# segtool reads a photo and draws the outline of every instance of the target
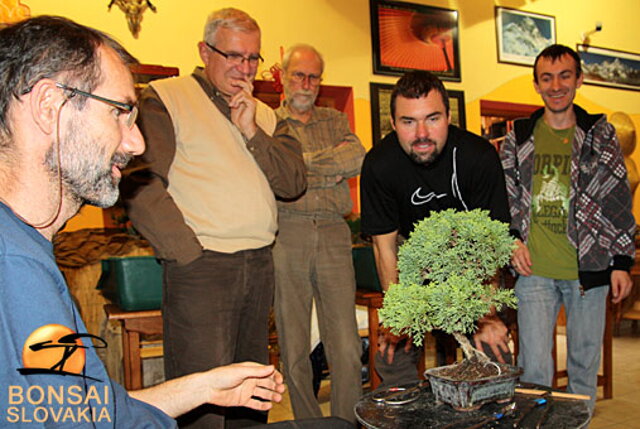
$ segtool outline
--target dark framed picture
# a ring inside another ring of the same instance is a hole
[[[451,115],[451,123],[462,129],[466,129],[466,115],[464,93],[463,91],[455,90],[447,90],[449,98],[449,102]]]
[[[542,50],[548,46],[556,43],[556,31],[555,20],[553,16],[534,13],[502,7],[495,7],[498,58],[499,62],[530,66],[534,64],[535,58]]]
[[[461,81],[459,45],[459,11],[409,3],[380,0],[370,0],[371,29],[372,35],[373,67],[374,74],[391,75],[401,75],[410,70],[424,70],[432,72],[444,80]]]
[[[392,131],[391,120],[390,105],[391,95],[394,85],[377,83],[370,83],[371,108],[372,128],[372,137],[374,145],[383,139],[388,133]],[[451,123],[463,129],[466,129],[465,100],[463,91],[453,90],[446,90],[449,96],[449,100],[451,116]]]
[[[597,47],[581,44],[577,44],[577,51],[581,59],[581,64],[584,77],[584,83],[623,89],[640,90],[640,54]]]

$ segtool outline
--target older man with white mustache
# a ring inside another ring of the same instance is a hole
[[[311,306],[314,299],[318,310],[320,334],[332,371],[331,411],[333,415],[355,422],[353,407],[361,394],[360,361],[361,348],[355,316],[355,278],[352,264],[350,231],[343,217],[351,211],[352,205],[347,179],[359,174],[365,151],[359,140],[350,130],[346,115],[333,109],[314,106],[320,87],[324,65],[322,57],[312,46],[296,45],[286,53],[283,61],[285,102],[276,112],[279,117],[287,122],[289,131],[302,145],[308,184],[307,192],[298,199],[278,202],[279,232],[274,249],[275,276],[276,282],[275,303],[276,319],[282,359],[295,418],[318,417],[322,415],[312,389],[312,372],[309,356]]]

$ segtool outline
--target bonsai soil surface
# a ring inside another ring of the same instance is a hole
[[[500,372],[497,366],[492,363],[486,363],[486,364],[465,359],[456,365],[443,367],[437,374],[441,377],[445,377],[457,381],[473,381],[489,377],[498,375]],[[502,374],[507,370],[505,367],[501,366]]]

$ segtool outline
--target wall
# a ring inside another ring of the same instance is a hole
[[[371,128],[369,104],[369,82],[393,83],[397,78],[372,74],[372,66],[368,0],[279,0],[265,1],[249,0],[201,1],[152,0],[159,13],[145,12],[139,39],[134,39],[128,31],[124,15],[116,6],[107,12],[108,0],[22,0],[31,8],[32,14],[55,14],[69,17],[79,22],[105,31],[113,35],[144,63],[178,66],[182,74],[189,73],[199,61],[195,45],[201,39],[204,20],[211,10],[229,6],[237,7],[250,13],[263,28],[262,54],[266,61],[262,69],[266,70],[280,59],[280,48],[299,42],[314,44],[324,55],[327,65],[324,80],[326,84],[351,86],[355,89],[356,131],[367,147],[371,146]],[[603,22],[603,30],[591,37],[592,45],[640,53],[640,38],[637,34],[637,20],[640,15],[640,0],[597,1],[569,0],[416,0],[412,2],[460,10],[460,43],[462,82],[446,84],[447,88],[465,91],[468,129],[476,132],[480,130],[480,99],[532,104],[541,104],[531,84],[531,67],[497,63],[494,9],[496,5],[556,16],[557,42],[574,47],[582,33],[595,27],[596,20]],[[640,92],[621,90],[585,85],[579,91],[577,102],[589,110],[607,113],[623,111],[631,115],[640,132]],[[100,217],[84,209],[84,214],[93,218],[71,219],[69,228],[77,228],[90,224]],[[640,166],[640,148],[632,155]]]

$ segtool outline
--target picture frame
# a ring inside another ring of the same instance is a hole
[[[520,65],[533,66],[536,56],[546,47],[556,43],[556,25],[554,16],[535,13],[503,7],[495,6],[496,24],[497,54],[498,62]]]
[[[587,84],[630,90],[640,91],[640,54],[582,44],[578,44],[576,50],[581,60],[581,65],[584,77],[583,82]]]
[[[391,95],[394,85],[390,84],[377,83],[371,82],[370,85],[371,109],[372,133],[373,146],[380,141],[392,130],[391,122],[390,103]],[[463,129],[466,129],[466,118],[464,92],[457,90],[447,90],[449,98],[451,117],[451,123]]]
[[[461,81],[461,74],[459,44],[459,11],[429,6],[395,1],[379,0],[370,0],[370,11],[373,69],[374,74],[400,76],[410,70],[426,70],[447,81]]]

